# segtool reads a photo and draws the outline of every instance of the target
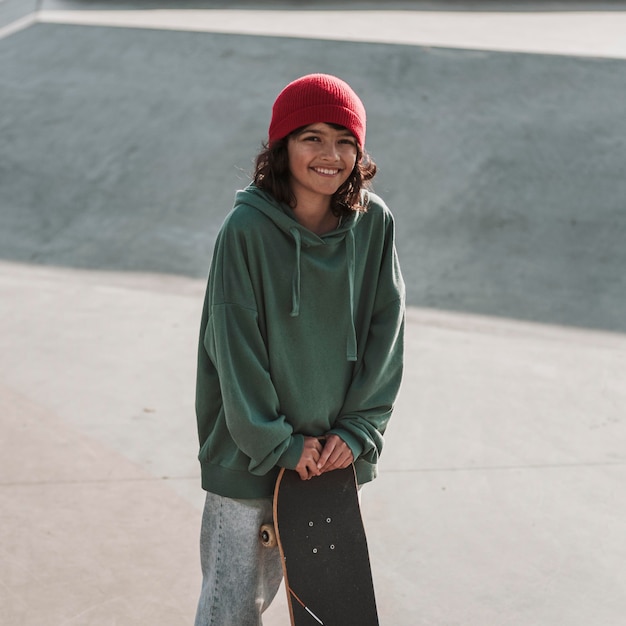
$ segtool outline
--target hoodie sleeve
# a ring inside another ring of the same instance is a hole
[[[395,246],[393,220],[390,213],[385,236],[385,245],[376,289],[375,304],[361,358],[354,375],[341,412],[329,434],[337,434],[348,444],[355,458],[373,464],[377,463],[383,444],[383,435],[391,415],[400,386],[403,369],[405,303],[405,290]]]
[[[279,412],[279,400],[270,376],[267,350],[259,325],[254,292],[247,263],[245,237],[236,229],[231,229],[226,226],[218,237],[210,273],[200,338],[197,395],[196,399],[200,436],[208,434],[209,424],[215,417],[215,402],[212,409],[205,406],[212,393],[221,396],[221,405],[229,435],[241,451],[250,458],[248,469],[252,474],[263,475],[277,465],[294,468],[299,460],[304,442],[302,435],[295,434],[286,417]],[[211,392],[219,384],[219,393]]]

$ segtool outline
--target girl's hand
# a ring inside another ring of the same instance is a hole
[[[324,446],[321,452],[317,465],[318,472],[322,473],[338,469],[342,469],[349,466],[354,460],[352,452],[346,443],[337,435],[333,434],[326,437]]]
[[[321,442],[318,438],[312,437],[305,437],[303,451],[299,461],[295,468],[302,480],[307,480],[313,477],[321,474],[318,464],[323,447]]]

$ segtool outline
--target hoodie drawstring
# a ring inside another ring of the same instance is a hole
[[[357,344],[356,331],[354,321],[354,290],[356,253],[355,248],[355,240],[353,231],[349,230],[346,237],[347,255],[348,278],[349,288],[350,316],[347,343],[347,352],[346,356],[348,361],[357,361]]]
[[[301,287],[301,236],[299,230],[296,228],[291,228],[289,232],[292,236],[295,242],[296,248],[296,266],[294,272],[292,283],[292,309],[290,313],[291,318],[299,316],[300,309]]]
[[[346,259],[348,276],[349,298],[349,325],[347,336],[346,359],[349,361],[357,361],[357,342],[354,318],[355,267],[356,261],[355,239],[353,231],[349,230],[345,238],[346,246]],[[296,254],[296,262],[292,282],[292,309],[290,313],[290,317],[298,317],[300,312],[301,290],[301,251],[302,245],[301,234],[297,228],[291,228],[289,231],[295,242]]]

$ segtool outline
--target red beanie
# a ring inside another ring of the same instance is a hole
[[[269,131],[269,143],[272,144],[300,127],[320,122],[336,124],[346,127],[356,138],[360,146],[364,147],[366,130],[366,111],[360,99],[348,84],[336,77],[325,74],[312,74],[300,78],[287,85],[281,92],[274,103]]]

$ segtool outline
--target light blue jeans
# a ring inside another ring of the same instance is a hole
[[[259,532],[262,523],[272,523],[272,502],[270,498],[243,500],[235,500],[207,492],[202,521],[200,548],[203,582],[194,626],[262,626],[261,613],[269,607],[276,594],[282,579],[282,568],[278,547],[268,548],[261,544]]]

